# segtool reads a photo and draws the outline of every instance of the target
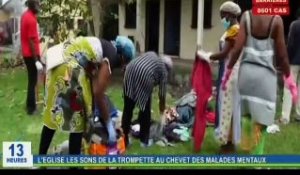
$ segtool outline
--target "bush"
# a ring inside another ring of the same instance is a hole
[[[23,61],[20,55],[17,55],[13,53],[9,52],[5,52],[1,54],[0,55],[0,68],[12,68],[23,65]]]

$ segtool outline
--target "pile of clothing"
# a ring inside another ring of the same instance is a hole
[[[190,140],[190,133],[189,128],[183,126],[179,126],[176,122],[167,123],[163,122],[159,122],[152,120],[151,122],[149,139],[153,140],[156,144],[163,147],[168,146],[176,146],[172,143],[181,142],[185,142]],[[139,137],[140,127],[139,122],[140,121],[136,120],[132,122],[131,130],[131,134],[134,138],[138,139]],[[166,119],[165,115],[161,117],[165,119]]]
[[[162,119],[160,121],[156,121],[152,120],[151,122],[149,139],[152,139],[157,145],[162,146],[174,146],[173,142],[174,143],[183,142],[188,142],[191,138],[191,134],[190,132],[193,127],[195,116],[196,98],[196,93],[192,90],[188,93],[175,102],[176,107],[172,107],[165,110],[163,116],[159,117]],[[132,122],[131,129],[131,135],[135,138],[139,138],[140,127],[138,119]],[[214,122],[215,117],[214,112],[208,108],[206,114],[208,125],[213,125],[215,121]]]
[[[185,142],[190,140],[190,131],[188,127],[182,125],[184,125],[184,124],[178,122],[178,118],[179,116],[175,108],[169,108],[164,111],[164,114],[160,117],[161,119],[160,121],[156,121],[152,120],[151,122],[149,139],[152,139],[157,145],[162,146],[176,146],[172,143],[177,142]],[[131,127],[131,135],[135,138],[139,138],[140,127],[138,119],[134,121],[133,120]]]

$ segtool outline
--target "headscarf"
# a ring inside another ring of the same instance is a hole
[[[171,58],[171,57],[164,55],[162,55],[161,58],[162,60],[168,68],[170,71],[173,67],[173,62]]]
[[[223,3],[220,8],[220,11],[227,12],[232,14],[236,16],[239,16],[241,13],[241,9],[239,5],[231,1],[227,1]]]
[[[131,60],[135,58],[136,50],[135,52],[135,47],[133,43],[128,37],[124,36],[117,36],[116,40],[115,41],[115,45],[117,49],[118,54],[120,54],[125,57],[126,62],[130,62]]]

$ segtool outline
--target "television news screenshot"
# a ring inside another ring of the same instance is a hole
[[[0,0],[0,170],[84,170],[167,169],[244,169],[255,170],[296,169],[300,168],[300,80],[300,0]]]

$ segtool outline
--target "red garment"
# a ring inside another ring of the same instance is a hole
[[[40,46],[38,30],[38,24],[36,15],[30,10],[28,10],[22,15],[21,20],[21,29],[20,27],[21,33],[21,40],[22,52],[22,56],[26,58],[34,56],[33,55],[33,53],[31,51],[30,46],[30,42],[29,44],[30,39],[33,39],[35,48],[36,56],[40,56]]]
[[[76,92],[72,92],[70,95],[70,108],[74,111],[81,111],[83,109],[82,106],[83,105],[78,104],[77,99],[77,93]]]
[[[206,111],[205,116],[207,120],[208,123],[214,124],[215,122],[215,112],[212,112]]]
[[[193,69],[192,76],[192,85],[194,90],[195,90],[197,98],[196,105],[195,121],[193,129],[194,145],[194,150],[197,152],[201,150],[202,145],[205,133],[206,125],[206,115],[205,115],[207,107],[208,101],[212,93],[212,76],[211,69],[209,63],[201,59],[197,56],[196,56]]]

